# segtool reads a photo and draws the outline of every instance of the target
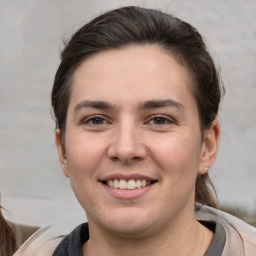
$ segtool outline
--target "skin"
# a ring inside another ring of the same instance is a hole
[[[86,212],[90,228],[90,239],[83,247],[83,255],[118,255],[180,255],[204,255],[214,234],[194,219],[194,207],[195,181],[198,174],[204,174],[212,164],[216,156],[219,133],[219,125],[217,121],[213,122],[210,128],[201,135],[197,106],[191,90],[191,80],[186,69],[178,63],[172,55],[155,46],[133,46],[117,50],[109,50],[92,56],[84,61],[74,73],[71,95],[67,113],[65,148],[61,143],[59,131],[56,131],[56,143],[63,172],[70,179],[73,190],[79,202]],[[117,192],[111,193],[107,186],[102,183],[109,175],[128,178],[138,175],[142,175],[156,182],[145,192],[134,197],[129,194],[118,196]]]

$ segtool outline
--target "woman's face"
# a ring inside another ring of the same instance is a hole
[[[132,236],[163,229],[178,223],[185,223],[194,216],[194,199],[195,181],[198,174],[203,174],[206,168],[211,165],[216,153],[209,157],[209,152],[212,153],[212,145],[208,146],[211,137],[216,140],[216,132],[211,132],[212,127],[202,141],[199,123],[199,117],[196,104],[191,92],[191,82],[187,71],[169,54],[154,46],[134,46],[118,50],[109,50],[93,56],[83,62],[74,73],[71,96],[67,114],[65,141],[65,153],[61,146],[58,130],[56,134],[56,141],[63,170],[66,176],[70,177],[71,185],[78,200],[87,213],[87,217],[91,227],[128,236]]]

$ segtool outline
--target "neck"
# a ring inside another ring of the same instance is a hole
[[[120,256],[118,255],[126,256],[135,255],[133,256],[146,255],[150,256],[153,255],[192,256],[203,256],[210,244],[213,236],[213,233],[194,219],[188,223],[184,223],[184,218],[182,225],[169,226],[160,232],[150,232],[150,234],[134,238],[124,237],[114,234],[109,234],[109,232],[100,231],[95,227],[90,225],[90,238],[88,242],[83,245],[83,256],[97,256],[101,255],[110,256]]]

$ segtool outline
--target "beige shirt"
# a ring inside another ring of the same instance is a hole
[[[199,211],[195,213],[196,219],[201,220],[210,221],[214,221],[221,224],[224,227],[226,235],[226,243],[223,251],[222,256],[256,256],[256,227],[251,226],[239,219],[225,212],[218,210],[209,207],[203,206]]]
[[[199,211],[195,212],[196,219],[201,220],[210,221],[214,221],[221,224],[224,227],[226,235],[226,241],[223,252],[222,256],[256,256],[256,228],[251,226],[239,219],[227,213],[209,207],[203,206]],[[13,256],[51,256],[55,249],[65,236],[69,234],[76,226],[84,221],[80,219],[72,219],[74,220],[67,221],[51,226],[47,226],[42,228],[35,233]]]

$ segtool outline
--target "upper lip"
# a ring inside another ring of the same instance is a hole
[[[149,181],[155,181],[158,179],[151,177],[136,173],[127,175],[128,174],[124,174],[118,173],[117,174],[113,174],[107,175],[103,177],[100,179],[98,179],[102,182],[104,182],[110,180],[116,180],[114,179],[120,180],[122,179],[127,181],[132,179],[137,180],[139,179]]]

